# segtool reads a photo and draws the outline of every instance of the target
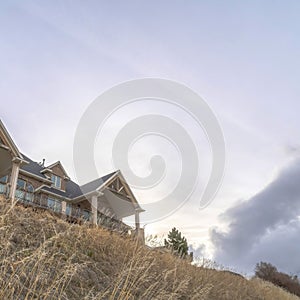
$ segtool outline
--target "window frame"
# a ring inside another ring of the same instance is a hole
[[[51,174],[51,179],[53,187],[54,187],[58,189],[62,189],[62,178],[60,176],[53,174]],[[58,187],[58,183],[59,181],[59,185]]]
[[[18,178],[17,181],[17,187],[15,187],[19,190],[25,191],[26,187],[26,181],[24,179]],[[23,185],[19,185],[20,182],[25,183]]]
[[[16,195],[15,193],[17,199],[24,201],[33,202],[34,198],[34,186],[28,181],[24,179],[20,178],[18,178],[17,182]],[[22,185],[18,183],[23,182],[24,184],[25,185]]]
[[[60,213],[62,212],[62,205],[61,201],[55,198],[56,197],[48,196],[47,199],[47,207],[55,212]],[[48,203],[51,202],[53,202],[53,205],[52,206]]]
[[[0,180],[0,184],[7,184],[8,182],[8,175],[5,175],[1,177]],[[4,181],[2,181],[3,178],[7,179]]]
[[[3,195],[7,195],[8,191],[9,191],[8,186],[9,179],[9,175],[5,175],[1,177],[0,180],[0,194]]]
[[[87,210],[88,209],[83,209],[82,212],[82,216],[84,220],[89,221],[90,221],[91,217],[91,211]]]
[[[70,203],[66,203],[66,210],[65,214],[68,216],[72,216],[72,204]]]

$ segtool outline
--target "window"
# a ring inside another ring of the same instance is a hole
[[[16,196],[19,200],[24,200],[29,202],[33,202],[34,198],[34,189],[32,185],[32,184],[29,183],[22,179],[18,179],[17,183]]]
[[[51,176],[51,180],[53,184],[53,186],[59,189],[61,189],[61,178],[58,176],[52,174]]]
[[[1,178],[0,179],[0,194],[6,194],[7,190],[7,188],[8,176],[7,175]]]
[[[88,221],[90,220],[91,216],[91,212],[87,210],[83,210],[82,214],[83,212],[83,218]]]
[[[24,190],[25,190],[25,188],[26,182],[24,180],[20,179],[18,179],[17,184],[17,189]]]
[[[24,200],[25,198],[25,191],[26,181],[22,180],[23,179],[18,179],[17,182],[17,187],[15,195],[19,200]]]
[[[8,181],[8,175],[4,176],[1,178],[0,179],[0,183],[7,183]]]
[[[48,197],[47,204],[49,208],[56,212],[61,212],[62,208],[61,203],[60,201],[51,197]]]
[[[27,192],[33,193],[34,189],[32,185],[29,183],[28,182],[26,188]]]
[[[67,216],[71,216],[72,212],[72,205],[69,203],[67,203],[66,208],[66,214]]]
[[[33,202],[33,194],[34,190],[33,186],[29,183],[26,184],[26,189],[25,200],[32,202]]]

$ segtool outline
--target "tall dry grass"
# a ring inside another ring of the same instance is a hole
[[[0,207],[0,299],[123,299],[231,299],[248,299],[281,300],[298,298],[268,283],[257,280],[247,280],[239,276],[202,267],[196,267],[167,253],[150,250],[138,244],[133,239],[110,232],[100,228],[91,228],[87,226],[72,225],[45,211],[34,212],[31,208],[15,206],[12,210],[6,200],[1,199]]]

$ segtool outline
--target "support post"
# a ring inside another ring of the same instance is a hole
[[[137,230],[137,233],[140,228],[140,220],[139,216],[140,212],[139,209],[135,209],[135,222],[136,232]]]
[[[17,159],[13,159],[12,162],[12,169],[11,173],[10,186],[9,197],[12,202],[13,203],[14,203],[16,190],[17,186],[18,177],[19,175],[20,161]]]
[[[62,201],[62,207],[61,205],[62,209],[61,213],[64,215],[66,214],[66,201]]]
[[[97,225],[97,219],[98,203],[98,198],[95,194],[94,196],[93,194],[91,203],[92,209],[92,224]]]
[[[136,233],[136,237],[138,241],[142,244],[146,243],[145,242],[144,233],[144,229],[140,227],[140,214],[143,210],[142,211],[140,207],[136,207],[138,208],[135,208],[135,221]]]

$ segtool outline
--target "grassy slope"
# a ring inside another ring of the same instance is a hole
[[[132,240],[104,230],[99,228],[91,228],[84,226],[71,225],[59,219],[47,212],[35,212],[30,208],[25,208],[18,206],[11,210],[9,204],[0,198],[0,299],[173,299],[261,299],[272,300],[299,299],[272,285],[258,280],[247,280],[229,273],[191,266],[185,261],[177,259],[170,254],[151,251],[138,245]]]

